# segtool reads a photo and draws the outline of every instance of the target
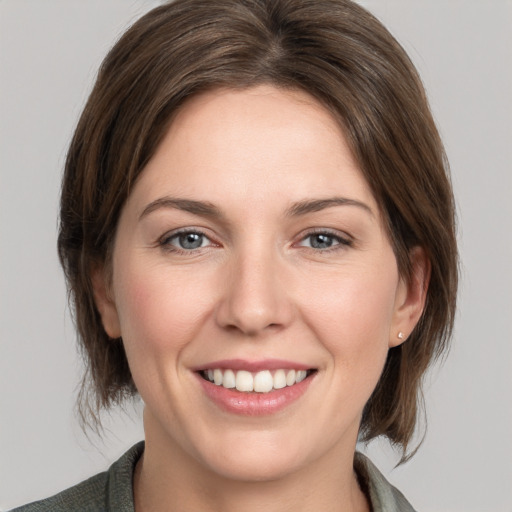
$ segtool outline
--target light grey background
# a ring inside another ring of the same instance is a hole
[[[128,416],[115,411],[105,421],[108,431],[102,440],[92,435],[89,441],[80,430],[72,410],[80,371],[80,361],[75,352],[74,333],[67,309],[65,289],[55,250],[59,183],[67,144],[102,57],[121,32],[142,13],[160,2],[149,0],[0,0],[0,508],[6,508],[49,495],[104,469],[143,434],[136,412]],[[512,132],[512,0],[360,0],[382,20],[411,54],[422,75],[450,157],[460,219],[460,245],[463,264],[459,311],[453,348],[445,365],[432,373],[426,385],[429,429],[424,445],[410,463],[393,471],[397,457],[380,442],[369,446],[371,456],[420,512],[512,512]]]

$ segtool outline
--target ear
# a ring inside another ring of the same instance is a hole
[[[117,309],[111,291],[111,278],[108,276],[104,266],[94,268],[91,274],[94,297],[95,303],[101,317],[103,326],[108,336],[113,339],[121,338],[121,333],[119,319]]]
[[[417,246],[410,250],[411,274],[409,278],[401,278],[399,283],[395,300],[395,308],[393,320],[391,328],[389,347],[395,347],[406,341],[422,315],[424,309],[431,271],[431,265],[424,248]]]

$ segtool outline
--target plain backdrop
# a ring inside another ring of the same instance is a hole
[[[50,495],[104,469],[142,436],[139,403],[129,415],[115,411],[104,419],[107,431],[102,438],[82,434],[74,414],[74,401],[81,370],[61,272],[56,255],[57,208],[60,179],[66,148],[102,57],[124,29],[158,1],[139,0],[0,0],[0,508],[7,508]],[[445,364],[432,372],[427,380],[428,433],[420,452],[406,465],[393,469],[399,457],[379,441],[367,447],[371,457],[420,512],[512,512],[512,127],[512,1],[506,0],[360,0],[379,17],[405,47],[421,72],[451,163],[458,208],[462,277],[454,346]]]

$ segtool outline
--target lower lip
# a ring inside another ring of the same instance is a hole
[[[215,385],[196,374],[205,393],[215,404],[225,411],[231,413],[240,415],[251,416],[270,415],[278,412],[295,402],[306,392],[314,377],[315,372],[299,383],[292,386],[288,386],[278,390],[274,390],[267,393],[247,392],[241,392]]]

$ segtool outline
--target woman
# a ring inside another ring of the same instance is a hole
[[[370,461],[355,452],[356,440],[384,436],[401,448],[404,460],[411,455],[410,441],[416,425],[421,379],[431,362],[445,350],[453,322],[457,276],[453,200],[442,147],[419,78],[403,50],[378,21],[356,4],[343,0],[180,0],[150,11],[123,36],[105,59],[69,149],[62,191],[59,251],[73,300],[78,331],[89,365],[81,400],[82,412],[97,411],[138,392],[144,401],[145,444],[135,446],[107,472],[23,510],[276,510],[413,511],[403,496],[387,483]]]

